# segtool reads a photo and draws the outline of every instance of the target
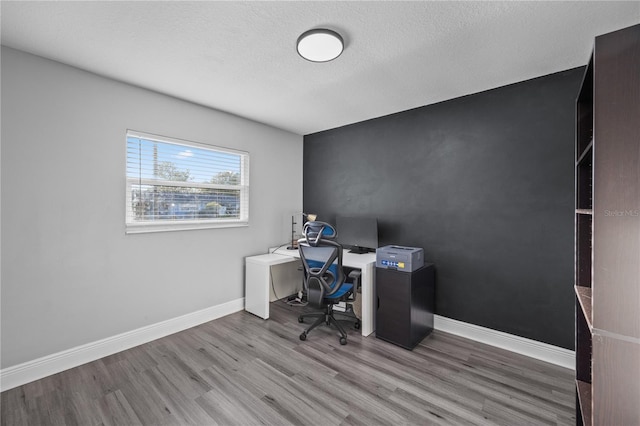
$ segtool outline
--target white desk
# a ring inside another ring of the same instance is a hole
[[[269,318],[269,302],[273,301],[272,282],[272,276],[275,269],[281,265],[290,271],[279,270],[280,276],[277,292],[282,288],[282,295],[294,294],[302,281],[302,273],[297,269],[300,263],[298,250],[288,250],[284,247],[276,249],[271,249],[269,254],[246,257],[245,300],[245,310],[265,319]],[[375,253],[359,254],[349,253],[346,249],[343,254],[343,266],[354,268],[361,270],[361,334],[366,337],[375,330],[375,265],[376,257]],[[298,286],[287,292],[291,285]],[[284,288],[281,286],[284,281]],[[293,277],[293,281],[289,280]]]

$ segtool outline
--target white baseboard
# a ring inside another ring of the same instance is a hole
[[[239,311],[244,310],[244,297],[226,303],[208,308],[127,332],[30,361],[0,370],[0,389],[4,391],[101,358],[166,336]]]
[[[434,328],[438,330],[497,347],[574,370],[575,368],[575,352],[570,350],[529,339],[494,330],[437,315],[434,315]]]

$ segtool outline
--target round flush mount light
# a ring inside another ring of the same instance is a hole
[[[342,37],[337,32],[327,29],[312,29],[302,34],[297,41],[297,50],[300,56],[307,60],[314,62],[328,62],[338,57],[342,52],[344,48],[344,42]]]

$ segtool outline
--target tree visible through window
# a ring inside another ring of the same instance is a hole
[[[241,226],[248,224],[249,153],[146,134],[127,131],[127,232],[136,232],[230,226]]]

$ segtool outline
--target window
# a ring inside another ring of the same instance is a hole
[[[133,233],[220,227],[243,226],[248,225],[249,207],[249,153],[205,145],[137,132],[127,131],[126,212],[126,233]]]

